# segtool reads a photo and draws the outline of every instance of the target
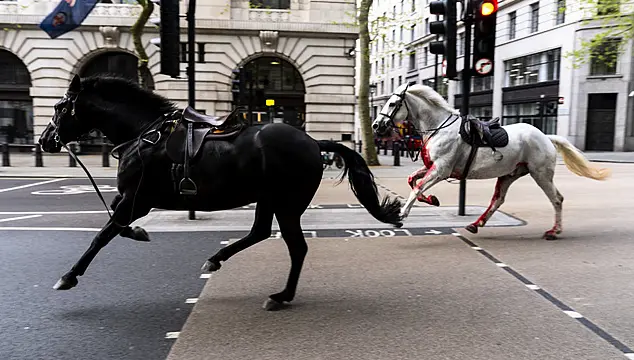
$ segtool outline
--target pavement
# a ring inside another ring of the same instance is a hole
[[[418,203],[400,230],[374,221],[358,204],[346,182],[335,187],[336,168],[328,169],[310,208],[301,220],[310,247],[292,307],[274,313],[261,310],[264,299],[284,286],[290,262],[279,233],[231,258],[218,272],[200,278],[199,267],[208,255],[244,235],[253,218],[253,206],[214,213],[197,212],[197,221],[187,221],[187,213],[156,210],[136,222],[148,230],[154,242],[146,244],[119,238],[101,252],[76,289],[55,293],[49,288],[79,255],[107,216],[80,168],[65,168],[62,161],[49,176],[25,172],[0,179],[0,253],[13,278],[0,287],[0,325],[12,343],[0,348],[0,358],[171,359],[307,359],[634,359],[634,284],[634,246],[631,223],[634,166],[626,163],[595,163],[612,169],[614,175],[606,183],[573,176],[562,164],[557,167],[555,182],[564,196],[563,232],[557,241],[543,241],[540,236],[553,225],[553,207],[529,176],[514,182],[503,206],[477,235],[462,229],[480,215],[491,200],[495,179],[467,182],[467,216],[457,216],[458,182],[442,182],[427,192],[440,198],[441,208]],[[420,166],[403,157],[401,168],[385,165],[372,168],[382,194],[408,196],[407,174]],[[109,200],[115,180],[104,175],[98,181]],[[83,156],[88,167],[96,171],[102,159]]]

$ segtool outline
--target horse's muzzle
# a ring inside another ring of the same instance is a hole
[[[388,128],[385,124],[381,123],[374,123],[372,126],[373,132],[374,130],[375,135],[382,136],[386,134],[388,129]]]

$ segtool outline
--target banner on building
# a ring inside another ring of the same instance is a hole
[[[100,0],[62,0],[58,5],[47,17],[43,19],[39,26],[44,31],[53,39],[73,30],[81,25],[81,24]]]

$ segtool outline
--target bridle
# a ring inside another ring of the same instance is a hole
[[[398,112],[404,103],[407,112],[405,118],[406,120],[410,114],[409,106],[405,100],[405,95],[410,84],[407,84],[404,90],[400,93],[394,93],[399,99],[396,100],[394,104],[394,109],[389,115],[382,112],[378,114],[387,118],[388,128],[396,129],[397,127],[394,121],[394,117]],[[452,125],[456,121],[461,118],[459,115],[454,114],[450,114],[439,127],[426,130],[421,130],[417,129],[413,122],[411,122],[414,129],[414,133],[423,137],[424,134],[431,133],[423,142],[422,147],[425,147],[431,138],[436,135],[439,131]],[[415,162],[418,158],[418,151],[414,156],[414,152],[408,150],[411,159]],[[447,124],[454,116],[456,117],[451,122]]]

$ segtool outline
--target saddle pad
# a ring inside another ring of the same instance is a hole
[[[484,126],[487,126],[491,135],[491,144],[486,144],[480,136],[480,135],[476,129],[472,129],[472,124],[468,121],[463,120],[459,132],[463,140],[468,144],[472,146],[481,147],[491,147],[500,148],[504,147],[508,145],[508,134],[505,129],[500,126],[497,122],[492,124],[489,126],[485,124]],[[476,132],[475,137],[475,144],[472,138],[471,133],[472,131]]]

